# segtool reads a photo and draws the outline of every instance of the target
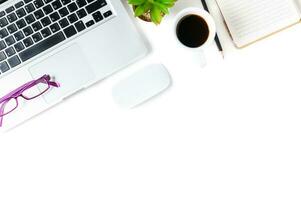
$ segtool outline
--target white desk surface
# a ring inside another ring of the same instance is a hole
[[[144,199],[215,200],[226,199],[235,200],[300,199],[301,175],[301,122],[301,63],[300,58],[301,24],[243,50],[234,50],[223,33],[221,38],[227,50],[224,61],[214,45],[206,50],[207,64],[204,69],[199,66],[200,57],[196,54],[187,54],[192,58],[186,60],[178,56],[180,48],[173,48],[175,42],[168,33],[171,29],[173,15],[181,9],[190,5],[202,5],[196,0],[180,0],[171,13],[160,26],[137,22],[151,43],[153,51],[148,57],[97,85],[84,91],[11,131],[0,135],[0,200],[48,200],[84,199],[95,200],[121,199],[140,200]],[[145,65],[154,62],[163,62],[173,76],[173,86],[165,93],[134,110],[122,110],[112,102],[111,89],[118,81]],[[211,7],[219,25],[219,31],[223,32],[215,5],[212,2]]]

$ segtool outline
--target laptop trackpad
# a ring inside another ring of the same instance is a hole
[[[65,97],[81,89],[90,81],[94,78],[93,70],[89,66],[89,64],[85,58],[79,46],[75,44],[65,49],[35,65],[28,69],[34,79],[37,79],[45,74],[49,74],[54,80],[60,83],[61,87],[59,88],[52,89],[47,92],[43,96],[47,103],[54,103],[61,100]]]

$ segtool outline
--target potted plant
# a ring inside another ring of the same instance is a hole
[[[164,16],[169,13],[169,9],[175,5],[176,0],[128,0],[128,3],[133,6],[133,9],[136,17],[138,17],[143,20],[148,22],[152,22],[157,25],[160,24]]]

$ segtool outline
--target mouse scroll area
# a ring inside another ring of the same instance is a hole
[[[163,65],[157,64],[155,65],[147,66],[117,84],[113,89],[112,94],[114,99],[117,104],[124,108],[133,108],[147,101],[161,93],[167,89],[171,84],[171,78],[169,73]]]

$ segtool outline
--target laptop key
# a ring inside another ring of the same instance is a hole
[[[92,15],[93,19],[94,17],[95,22],[98,22],[104,19],[104,18],[100,12],[98,11],[93,14]]]
[[[2,50],[0,53],[0,61],[2,61],[6,59],[6,56],[4,52]]]
[[[19,18],[21,18],[26,15],[26,11],[22,8],[21,8],[17,10],[16,13]]]
[[[90,14],[96,11],[97,10],[98,10],[103,7],[107,5],[106,1],[102,0],[98,0],[94,2],[85,7],[88,13]]]
[[[83,22],[81,21],[79,21],[74,24],[78,32],[80,32],[84,30],[85,28],[85,26]]]
[[[14,46],[17,52],[19,52],[25,48],[22,42],[19,42],[14,45]]]
[[[12,13],[8,15],[7,14],[7,18],[10,23],[11,23],[17,20],[17,17],[15,13]]]
[[[16,24],[19,29],[21,29],[25,27],[26,25],[26,23],[24,19],[21,19],[17,21]]]
[[[74,12],[73,14],[69,15],[68,18],[69,22],[72,23],[76,22],[78,19],[78,18]]]
[[[86,25],[88,27],[89,27],[95,24],[93,20],[91,20],[87,22]]]
[[[24,0],[25,4],[31,2],[33,0]]]
[[[17,28],[15,24],[12,24],[8,26],[7,29],[10,34],[11,34],[17,31]]]
[[[77,32],[73,25],[72,25],[68,27],[63,30],[67,38],[74,36]]]
[[[58,23],[54,23],[56,24],[52,24],[50,27],[50,28],[52,32],[53,33],[54,33],[60,30],[60,25],[59,27]]]
[[[43,52],[48,49],[65,40],[66,39],[62,32],[59,32],[47,38],[23,51],[19,53],[19,55],[22,61],[24,62],[29,59]]]
[[[45,3],[41,0],[35,0],[34,3],[35,7],[38,8],[42,7],[44,4]]]
[[[86,16],[87,16],[87,14],[85,10],[83,9],[81,9],[76,12],[78,16],[80,19]]]
[[[33,35],[32,36],[34,42],[38,42],[43,39],[42,38],[42,37],[40,33],[36,33]]]
[[[102,15],[106,18],[112,15],[113,14],[112,11],[111,12],[110,10],[106,12]]]
[[[60,17],[58,13],[57,12],[53,12],[55,13],[50,14],[50,19],[51,17],[52,22],[54,22],[60,19]]]
[[[9,37],[5,38],[5,43],[6,41],[7,46],[9,46],[15,43],[15,40],[13,36],[7,36]]]
[[[0,50],[2,50],[6,48],[6,45],[4,41],[2,39],[0,42]]]
[[[24,35],[22,32],[23,31],[18,31],[18,32],[14,34],[15,39],[18,41],[22,40],[22,38],[23,40],[25,36]]]
[[[66,5],[72,1],[70,0],[62,0],[62,4],[65,5]]]
[[[24,4],[25,3],[21,1],[15,4],[16,9],[17,8],[19,8],[23,6]]]
[[[7,19],[4,17],[0,19],[0,26],[1,28],[7,25],[8,23]]]
[[[46,18],[45,16],[42,20],[41,18],[41,22],[44,27],[49,25],[50,23],[51,25],[51,21],[47,15]]]
[[[29,5],[28,3],[25,7],[25,11],[26,9],[27,13],[30,13],[34,11],[35,9],[34,5],[31,3]]]
[[[34,15],[37,20],[45,16],[44,15],[44,14],[42,10],[40,9],[36,11],[35,10]]]
[[[8,7],[6,10],[5,8],[6,13],[9,13],[15,10],[16,9],[12,6]]]
[[[78,6],[79,7],[81,7],[79,8],[86,6],[84,5],[88,5],[87,4],[86,0],[76,0],[76,2]]]
[[[71,13],[77,10],[78,8],[78,7],[74,2],[70,4],[67,6],[67,7],[70,12]]]
[[[43,28],[42,27],[42,26],[40,22],[38,21],[34,23],[33,22],[32,27],[35,32]]]
[[[44,0],[44,1],[46,4],[52,2],[54,0]]]
[[[11,68],[13,68],[20,64],[21,64],[21,62],[18,56],[16,55],[8,59],[8,62]]]
[[[35,19],[33,15],[34,14],[29,14],[31,15],[26,16],[25,19],[27,23],[27,24],[31,24],[32,23],[36,20]]]
[[[55,10],[56,10],[62,7],[62,5],[60,1],[58,0],[57,0],[53,2],[52,5],[54,9]]]
[[[3,39],[4,38],[9,34],[7,30],[4,28],[5,29],[1,29],[0,32],[0,38]]]
[[[68,20],[65,18],[63,18],[63,19],[59,21],[59,23],[62,29],[63,28],[64,28],[68,26],[69,24]]]
[[[69,12],[66,7],[61,8],[59,11],[58,11],[61,17],[64,17],[68,15],[69,13]]]
[[[43,10],[46,15],[50,14],[53,10],[53,9],[50,5],[46,5],[48,6],[43,7]]]
[[[25,39],[24,38],[23,42],[25,46],[25,47],[29,47],[29,46],[33,45],[33,41],[30,37]]]
[[[27,26],[27,27],[23,29],[23,31],[26,37],[27,36],[28,36],[32,34],[33,32],[32,28],[29,26]]]
[[[3,62],[1,63],[0,64],[0,71],[3,73],[7,72],[10,68],[9,67],[7,63],[8,62]]]
[[[10,47],[5,50],[5,51],[8,57],[11,57],[12,56],[16,53],[13,47]]]
[[[52,34],[51,33],[51,32],[49,28],[48,27],[46,28],[41,31],[41,33],[45,39],[47,37]]]
[[[3,11],[0,12],[0,17],[1,17],[5,16],[5,12]]]

